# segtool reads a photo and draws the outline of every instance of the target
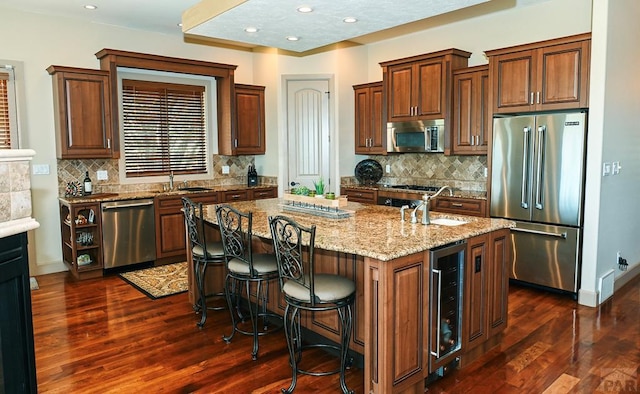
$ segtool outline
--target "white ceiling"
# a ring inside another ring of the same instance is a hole
[[[238,42],[249,43],[267,47],[274,47],[296,52],[303,52],[397,26],[402,25],[489,1],[485,0],[392,0],[239,0],[214,1],[206,0],[186,12],[183,18],[185,25],[183,31],[189,34]],[[312,12],[302,13],[297,10],[302,4],[313,8]],[[356,23],[347,23],[343,21],[347,17],[357,18]],[[244,29],[248,27],[257,28],[257,32],[247,33]],[[286,40],[291,36],[300,38],[296,41]]]
[[[301,53],[345,40],[362,44],[418,30],[437,15],[458,15],[452,11],[466,8],[481,3],[494,4],[478,12],[490,12],[506,8],[548,0],[321,0],[0,0],[0,6],[18,9],[23,11],[85,20],[90,22],[173,35],[184,35],[188,38],[201,37],[216,42],[250,48],[261,47],[273,47]],[[314,7],[314,13],[302,14],[295,10],[301,5]],[[354,16],[359,22],[352,24],[343,23],[343,17]],[[247,34],[243,29],[249,25],[258,28],[259,32]],[[97,10],[88,10],[84,8],[85,3],[98,6]],[[286,37],[292,35],[300,37],[300,41],[287,41]],[[177,26],[184,20],[185,27]]]

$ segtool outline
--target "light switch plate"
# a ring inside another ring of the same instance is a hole
[[[50,169],[48,164],[34,164],[32,168],[33,174],[36,175],[46,175],[50,174]]]
[[[603,165],[603,170],[602,174],[603,176],[607,176],[611,175],[611,163],[609,162],[604,162]]]
[[[230,170],[230,167],[225,165],[226,166],[222,166],[222,174],[229,174]]]

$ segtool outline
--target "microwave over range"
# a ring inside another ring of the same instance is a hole
[[[399,153],[444,152],[444,119],[437,119],[435,120],[427,120],[403,122],[389,122],[387,125],[387,151]]]

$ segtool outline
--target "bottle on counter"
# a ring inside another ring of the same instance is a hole
[[[83,194],[86,195],[91,195],[92,191],[92,182],[89,176],[89,174],[87,170],[86,173],[83,183]]]

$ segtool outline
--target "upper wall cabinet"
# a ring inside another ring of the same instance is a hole
[[[386,118],[387,122],[445,118],[445,120],[450,117],[452,72],[456,69],[467,67],[470,53],[455,49],[451,49],[442,51],[379,63],[382,66],[386,105]]]
[[[235,84],[236,124],[236,135],[231,137],[233,140],[233,154],[237,155],[252,154],[265,154],[265,90],[265,86],[259,86]],[[221,134],[218,138],[226,138]]]
[[[487,51],[486,54],[489,58],[492,87],[490,98],[494,113],[509,113],[584,108],[588,107],[588,95],[591,33],[588,33],[519,46]]]
[[[491,129],[488,97],[490,88],[489,83],[489,72],[487,64],[454,71],[453,82],[453,125],[452,154],[463,155],[469,154],[474,155],[487,154],[488,136]]]
[[[54,107],[55,115],[57,157],[61,159],[106,158],[113,157],[112,141],[111,100],[109,80],[110,76],[108,71],[75,68],[59,66],[51,66],[46,70],[52,75],[53,81]]]
[[[386,154],[385,139],[386,134],[384,131],[385,127],[383,124],[383,90],[382,82],[357,85],[353,86],[355,101],[355,154]]]

